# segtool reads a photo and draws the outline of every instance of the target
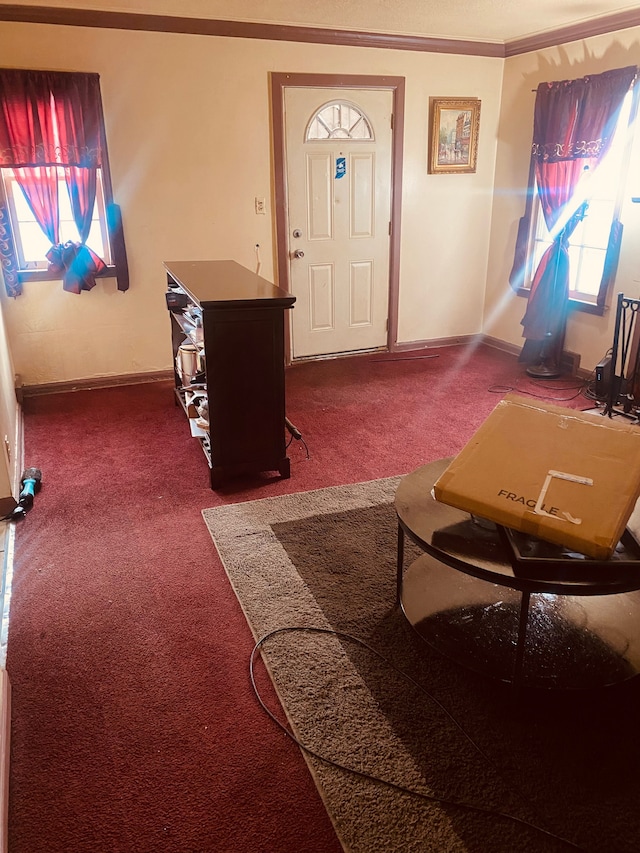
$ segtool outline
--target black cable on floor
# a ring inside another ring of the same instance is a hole
[[[303,437],[300,436],[295,439],[298,441],[304,446],[306,454],[306,459],[309,460],[310,456],[309,449]],[[286,445],[286,449],[289,449],[294,440],[294,436],[291,436],[288,441]]]
[[[321,755],[300,741],[286,725],[282,723],[264,702],[256,684],[254,671],[256,657],[268,640],[279,634],[299,632],[329,635],[358,644],[367,650],[434,702],[438,707],[465,737],[482,758],[494,767],[498,773],[502,775],[498,767],[439,700],[412,677],[394,665],[369,644],[352,635],[335,630],[309,626],[291,626],[272,630],[257,641],[250,655],[249,672],[253,691],[262,708],[277,726],[307,754],[324,763],[365,779],[381,783],[395,790],[412,795],[431,802],[435,802],[494,817],[500,817],[534,830],[551,838],[572,849],[585,853],[585,849],[571,841],[526,820],[505,812],[418,791],[348,766]]]
[[[510,386],[497,384],[488,387],[489,393],[496,393],[503,394],[512,392],[546,401],[555,402],[566,402],[575,399],[582,394],[587,386],[588,382],[581,382],[579,385],[573,384],[565,388],[561,388],[550,386],[538,386],[545,390],[559,392],[573,390],[577,392],[567,397],[552,397],[547,394],[537,394],[527,389],[521,388],[516,385]]]
[[[290,438],[286,446],[287,450],[294,440],[301,442],[305,449],[306,453],[306,458],[310,459],[309,449],[300,431],[289,419],[285,417],[285,427],[290,434]]]

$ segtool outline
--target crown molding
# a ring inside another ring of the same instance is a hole
[[[505,45],[505,57],[509,57],[539,50],[618,31],[634,27],[640,26],[640,10],[636,9],[609,15],[599,18],[547,32],[509,41]]]
[[[279,41],[450,54],[506,58],[640,25],[640,10],[629,10],[547,32],[508,41],[504,43],[368,32],[327,28],[208,19],[202,18],[43,6],[0,4],[0,21],[12,22],[199,35]]]
[[[504,44],[497,42],[486,42],[367,32],[314,27],[295,26],[160,15],[40,6],[27,6],[3,3],[0,7],[0,21],[47,24],[112,29],[132,30],[296,42],[441,53],[504,58]]]

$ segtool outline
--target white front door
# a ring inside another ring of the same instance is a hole
[[[292,315],[292,357],[296,358],[380,349],[387,346],[389,278],[392,126],[392,92],[384,89],[331,89],[285,87],[284,106],[290,288],[297,300]]]

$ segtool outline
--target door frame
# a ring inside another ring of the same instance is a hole
[[[405,78],[397,76],[347,75],[271,72],[271,96],[276,244],[276,280],[279,287],[290,292],[289,243],[287,209],[286,150],[284,117],[284,96],[286,88],[375,89],[386,89],[392,92],[391,174],[390,179],[391,186],[388,309],[387,350],[392,353],[397,350],[402,186],[405,93]],[[285,332],[285,349],[286,363],[291,364],[290,328],[288,323]]]

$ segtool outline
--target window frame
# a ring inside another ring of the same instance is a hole
[[[24,236],[20,227],[23,223],[19,221],[14,197],[16,192],[20,193],[21,189],[15,177],[4,174],[15,171],[12,167],[0,167],[0,181],[3,185],[4,192],[9,218],[12,228],[15,254],[20,272],[47,272],[48,261],[43,257],[39,266],[26,266],[31,262],[24,259]],[[97,168],[96,185],[96,196],[94,204],[94,215],[92,219],[97,222],[101,237],[104,250],[101,256],[108,266],[112,266],[112,249],[107,224],[107,212],[104,195],[102,172],[102,166]],[[58,193],[68,193],[64,175],[65,166],[58,167]],[[38,224],[33,215],[31,221],[39,228]],[[16,231],[20,232],[19,238],[16,237]],[[99,254],[95,248],[90,246]]]
[[[349,100],[343,99],[332,99],[324,104],[315,111],[307,123],[304,133],[304,143],[338,143],[342,141],[369,143],[375,142],[375,136],[373,126],[369,118],[359,105]],[[355,137],[351,136],[349,127],[348,135],[344,136],[333,135],[338,129],[345,129],[341,126],[330,131],[328,126],[320,116],[327,109],[334,107],[346,107],[356,112],[359,117],[357,122],[350,127],[355,127],[358,122],[362,121],[369,132],[369,137]],[[324,137],[311,137],[310,135],[312,126],[316,120],[327,128],[328,136]]]

